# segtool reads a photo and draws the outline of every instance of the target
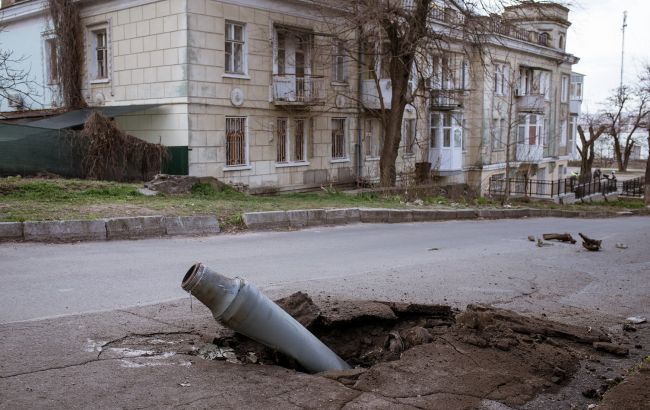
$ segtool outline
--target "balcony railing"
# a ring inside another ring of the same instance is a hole
[[[520,112],[543,113],[545,108],[545,102],[544,95],[540,94],[526,94],[522,95],[517,95],[517,110]]]
[[[531,145],[523,143],[518,143],[516,146],[516,160],[522,162],[536,162],[542,160],[544,156],[543,153],[543,145]]]
[[[430,94],[430,109],[433,111],[443,111],[459,109],[463,108],[463,104],[464,90],[432,90]]]
[[[381,95],[385,109],[390,109],[392,98],[392,87],[390,79],[379,79],[379,90],[377,87],[377,83],[372,79],[367,80],[362,80],[362,102],[365,108],[370,109],[380,109],[381,107],[380,95]]]
[[[318,76],[308,75],[298,76],[294,74],[273,75],[273,104],[278,105],[303,106],[324,104],[325,98],[323,87],[323,76]]]

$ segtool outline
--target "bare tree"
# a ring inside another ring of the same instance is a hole
[[[614,155],[619,171],[626,171],[628,166],[629,159],[634,146],[638,144],[637,137],[637,133],[647,117],[650,113],[650,91],[641,84],[637,84],[636,86],[632,87],[623,86],[616,90],[615,94],[608,99],[608,103],[613,109],[605,110],[602,117],[607,126],[606,133],[612,137]]]
[[[582,118],[583,124],[579,124],[577,128],[580,144],[576,147],[581,159],[580,178],[587,181],[591,175],[591,172],[595,156],[595,146],[597,141],[601,138],[608,128],[607,124],[602,123],[599,117],[591,114],[584,114]]]
[[[36,84],[31,77],[29,71],[23,68],[26,57],[17,55],[13,50],[3,48],[0,41],[0,103],[3,99],[18,108],[25,108],[29,105],[28,102],[35,102],[34,98],[37,93],[36,88]],[[0,26],[0,37],[4,31],[4,28]]]

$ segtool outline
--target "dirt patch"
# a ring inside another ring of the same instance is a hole
[[[611,389],[605,394],[601,403],[597,408],[599,410],[619,410],[622,408],[626,408],[642,410],[646,410],[650,409],[650,358],[647,358],[645,362],[640,365],[630,373],[626,379]],[[626,407],[621,407],[624,402]]]
[[[520,406],[543,392],[551,392],[568,383],[579,368],[581,360],[596,352],[594,344],[613,342],[600,330],[567,325],[542,319],[525,317],[510,311],[479,305],[469,305],[463,313],[444,305],[425,305],[372,301],[343,301],[328,299],[314,301],[305,293],[298,293],[277,302],[354,368],[346,371],[328,372],[319,374],[361,392],[371,392],[404,404],[426,408],[475,408],[485,400],[494,400],[510,406]],[[226,329],[213,339],[213,345],[218,348],[219,359],[248,364],[278,365],[299,371],[304,371],[293,359]]]
[[[576,397],[559,405],[556,400],[575,384],[581,373],[601,365],[599,358],[609,357],[619,361],[619,356],[596,349],[604,343],[619,346],[602,330],[564,324],[538,318],[525,317],[510,311],[481,305],[470,305],[462,312],[445,305],[428,305],[374,301],[345,301],[326,298],[313,301],[306,293],[297,293],[276,302],[353,367],[349,370],[324,372],[310,377],[324,377],[360,393],[350,406],[364,408],[380,406],[378,395],[392,406],[456,409],[501,408],[499,403],[518,408],[532,404],[532,408],[573,408],[573,403],[583,404],[597,403],[604,393],[603,406],[617,404],[617,409],[642,408],[648,401],[644,389],[647,385],[648,371],[638,367],[633,376],[591,381],[578,390]],[[279,366],[301,372],[302,368],[293,359],[218,325],[216,334],[182,333],[133,335],[103,344],[100,358],[116,358],[123,367],[161,366],[166,364],[189,366],[198,360],[219,360],[246,366],[258,366],[262,373],[266,366]],[[598,387],[611,381],[609,390]],[[542,404],[533,404],[543,397],[548,397]]]

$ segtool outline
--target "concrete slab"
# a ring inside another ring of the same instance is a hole
[[[7,241],[19,241],[23,240],[23,222],[0,222],[0,242]]]
[[[360,218],[361,222],[368,223],[384,223],[389,221],[389,211],[390,210],[386,209],[360,208]]]
[[[388,223],[405,223],[413,221],[413,215],[411,210],[391,209],[388,215]]]
[[[271,211],[269,212],[251,212],[243,214],[243,221],[247,228],[252,230],[263,229],[285,228],[289,226],[289,220],[286,211]]]
[[[166,234],[166,228],[162,216],[145,216],[141,217],[113,218],[106,220],[106,231],[107,239],[134,239],[161,236]]]
[[[219,223],[215,215],[206,215],[205,216],[165,217],[164,219],[165,231],[167,235],[203,235],[218,234],[220,231]]]
[[[83,241],[106,240],[107,236],[106,231],[106,223],[104,220],[82,221],[46,221],[24,222],[24,238],[26,241],[49,242],[66,242]]]

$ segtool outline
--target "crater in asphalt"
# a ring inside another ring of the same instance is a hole
[[[305,293],[297,293],[276,302],[352,366],[352,370],[321,373],[312,377],[326,377],[349,388],[381,395],[401,403],[423,408],[477,408],[488,399],[512,406],[522,406],[541,393],[553,394],[569,383],[580,368],[580,360],[600,354],[593,348],[594,344],[611,343],[610,337],[600,330],[563,324],[543,319],[525,317],[510,311],[479,305],[470,305],[462,312],[445,305],[428,305],[374,301],[345,301],[328,298],[314,301]],[[303,371],[299,364],[290,358],[250,339],[219,326],[216,335],[209,338],[212,343],[204,343],[207,337],[191,333],[134,335],[104,346],[106,353],[125,357],[125,366],[161,365],[161,358],[177,361],[179,365],[200,360],[222,360],[233,364],[249,366],[270,365]],[[571,401],[577,405],[594,403],[599,397],[580,397]],[[147,351],[135,359],[129,351]]]

